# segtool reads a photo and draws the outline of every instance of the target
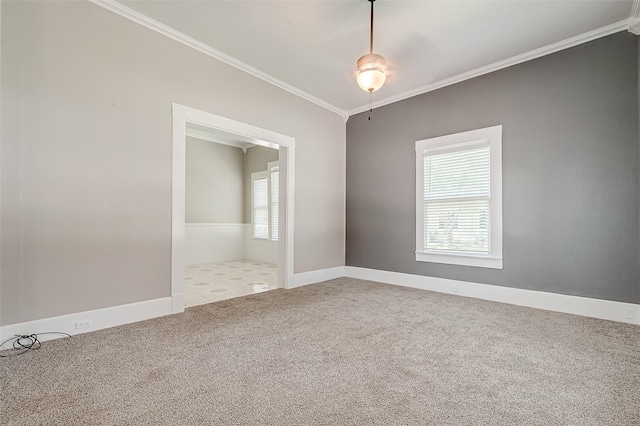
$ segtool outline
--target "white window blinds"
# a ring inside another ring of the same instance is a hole
[[[489,216],[490,196],[490,148],[487,141],[447,150],[424,151],[424,198],[423,209],[424,231],[424,252],[440,252],[486,254],[490,254],[490,220]]]
[[[279,192],[279,166],[274,166],[276,167],[271,167],[270,180],[271,190],[270,194],[271,198],[271,240],[276,241],[278,240],[278,232]]]
[[[268,177],[255,179],[253,182],[253,234],[255,239],[268,239],[269,224],[268,191]]]

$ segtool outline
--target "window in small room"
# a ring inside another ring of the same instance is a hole
[[[502,164],[501,151],[502,125],[482,129],[417,141],[416,146],[416,260],[421,261],[502,269]]]
[[[253,239],[261,239],[274,241],[278,241],[279,187],[279,169],[278,162],[269,162],[266,171],[259,172],[251,174],[252,184],[252,215]]]
[[[269,162],[270,180],[270,226],[271,232],[270,239],[274,241],[278,241],[278,229],[279,195],[279,167],[277,162]]]
[[[252,212],[253,234],[254,239],[268,239],[268,217],[269,213],[268,206],[268,176],[263,172],[261,172],[252,174]]]

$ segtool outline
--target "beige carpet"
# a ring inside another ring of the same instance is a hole
[[[1,360],[0,423],[15,425],[409,425],[475,425],[479,424],[530,425],[640,425],[640,327],[350,279],[339,279],[290,291],[278,290],[192,308],[181,314],[45,343],[40,350]]]

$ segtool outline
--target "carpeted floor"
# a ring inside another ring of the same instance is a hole
[[[370,425],[640,425],[640,327],[345,278],[291,290],[277,290],[188,309],[185,313],[44,343],[41,349],[17,357],[0,359],[0,423],[15,425]]]

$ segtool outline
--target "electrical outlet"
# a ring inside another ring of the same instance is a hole
[[[452,292],[450,293],[454,293],[456,294],[460,292],[459,287],[457,286],[451,286],[450,291]]]
[[[85,320],[81,321],[78,321],[75,323],[75,327],[77,331],[78,330],[89,328],[92,326],[92,321],[90,320]]]

